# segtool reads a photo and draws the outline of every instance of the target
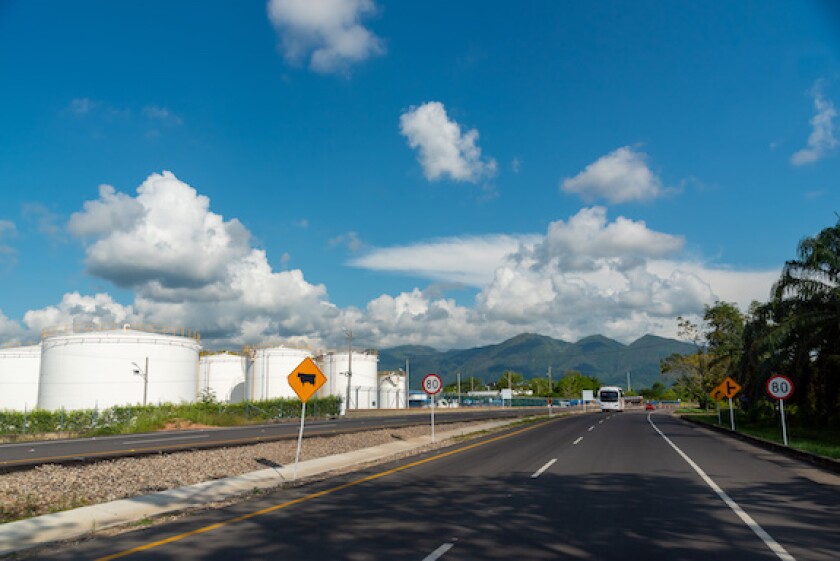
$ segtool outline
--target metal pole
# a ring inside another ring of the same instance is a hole
[[[721,414],[720,407],[720,403],[717,399],[716,401],[717,413],[717,419],[718,419],[717,423],[718,425],[722,425]]]
[[[147,403],[148,378],[149,363],[149,359],[148,355],[145,359],[144,382],[144,388],[143,405],[145,406]]]
[[[784,446],[788,446],[788,439],[786,427],[786,423],[784,409],[784,399],[780,399],[779,404],[781,417],[783,440]]]
[[[549,388],[548,389],[548,401],[549,401],[548,405],[549,417],[553,416],[552,415],[552,382],[551,373],[553,367],[549,366],[547,375],[548,375]]]
[[[458,405],[460,408],[461,404],[461,392],[460,375],[460,371],[458,371],[457,374],[457,397]]]
[[[435,424],[434,420],[435,412],[435,395],[431,395],[431,442],[434,443],[435,441]]]
[[[300,455],[301,448],[302,438],[304,427],[304,423],[306,406],[306,402],[303,402],[302,405],[300,426],[294,467],[293,472],[293,480],[296,480],[297,473],[297,469]]]
[[[729,399],[730,413],[730,417],[731,431],[735,431],[734,411],[733,404],[731,396]]]
[[[409,409],[410,405],[410,385],[409,358],[410,357],[406,356],[406,398],[405,396],[406,402],[406,409]]]
[[[345,334],[348,339],[348,362],[347,385],[346,396],[345,415],[347,415],[350,405],[350,398],[352,375],[352,341],[353,335],[351,330],[345,330]]]

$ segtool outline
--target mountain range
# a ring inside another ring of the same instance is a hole
[[[522,374],[525,380],[545,376],[550,365],[556,381],[568,370],[576,370],[584,375],[597,377],[602,383],[625,386],[629,371],[633,388],[646,388],[658,381],[663,381],[660,376],[660,360],[672,354],[691,354],[697,350],[693,344],[648,334],[627,345],[600,335],[593,335],[572,343],[533,333],[523,333],[501,343],[469,349],[439,351],[430,347],[408,345],[379,350],[379,370],[391,370],[404,369],[409,358],[412,389],[418,389],[423,374],[435,373],[441,376],[445,384],[454,382],[459,371],[463,380],[471,376],[488,383],[498,380],[504,371],[511,370]]]

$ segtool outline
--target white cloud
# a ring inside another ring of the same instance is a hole
[[[532,244],[539,240],[539,236],[492,235],[439,239],[410,245],[374,249],[362,256],[353,259],[348,263],[355,267],[373,270],[396,272],[415,275],[430,279],[452,282],[480,288],[492,281],[494,269],[509,255],[518,250],[521,244]]]
[[[109,294],[66,294],[60,303],[24,314],[25,329],[0,314],[0,339],[13,340],[56,324],[79,323],[118,324],[123,323],[180,326],[200,331],[205,345],[226,347],[280,340],[318,347],[343,345],[343,329],[351,328],[360,344],[376,347],[421,343],[447,349],[493,343],[528,330],[572,341],[597,332],[628,342],[647,332],[674,336],[677,315],[698,319],[705,305],[720,299],[737,302],[744,310],[752,299],[765,300],[778,271],[737,272],[685,258],[683,238],[650,229],[645,223],[620,216],[611,221],[602,207],[585,208],[569,218],[553,222],[542,235],[497,235],[439,239],[407,246],[375,249],[350,264],[374,270],[408,273],[433,280],[472,286],[478,290],[474,304],[468,307],[442,295],[436,286],[379,296],[363,307],[340,308],[329,302],[325,286],[307,282],[301,270],[272,271],[265,251],[252,247],[250,233],[236,219],[228,220],[210,210],[210,201],[167,172],[150,176],[132,197],[103,185],[99,196],[71,218],[69,231],[85,240],[89,273],[134,289],[133,303],[117,303]]]
[[[471,129],[462,134],[460,125],[454,121],[450,120],[442,103],[438,102],[428,102],[418,107],[412,107],[400,116],[400,132],[406,137],[411,148],[420,148],[418,157],[426,178],[432,182],[446,176],[456,181],[476,182],[495,175],[497,167],[495,159],[482,160],[480,148],[476,145],[479,135],[477,130]]]
[[[814,103],[816,113],[810,121],[812,131],[808,139],[807,147],[795,152],[791,157],[791,164],[799,166],[815,162],[824,157],[837,146],[838,142],[834,135],[833,119],[837,116],[837,112],[832,101],[823,97],[820,82],[813,87]]]
[[[8,245],[7,240],[16,236],[17,234],[17,228],[14,222],[4,219],[0,219],[0,257],[4,256],[8,259],[14,259],[16,252],[12,246]]]
[[[142,112],[148,119],[159,122],[166,125],[173,125],[178,126],[183,124],[183,119],[167,108],[153,105],[144,107]]]
[[[585,208],[567,220],[553,222],[543,236],[491,236],[437,240],[412,246],[377,249],[351,264],[380,271],[406,272],[437,281],[460,282],[479,288],[475,308],[447,307],[448,315],[461,321],[455,327],[435,326],[457,340],[532,331],[570,340],[598,332],[627,342],[649,332],[670,336],[676,335],[676,315],[700,318],[704,306],[720,299],[738,303],[744,311],[752,300],[766,300],[772,283],[778,278],[778,271],[738,272],[681,258],[685,241],[680,237],[651,230],[642,222],[620,217],[610,222],[603,207]],[[377,314],[367,318],[384,317],[383,308],[404,314],[408,309],[417,331],[425,331],[427,306],[436,301],[416,291],[410,298],[403,294],[401,300],[382,297],[377,303]],[[486,343],[489,339],[476,339],[469,344]]]
[[[280,36],[286,60],[295,64],[308,55],[310,68],[321,73],[345,72],[351,63],[359,62],[384,52],[384,47],[380,39],[359,23],[362,18],[375,12],[377,6],[370,0],[269,0],[267,7],[269,18]]]
[[[358,233],[354,231],[349,232],[338,236],[328,241],[329,247],[345,246],[352,252],[358,252],[365,246],[364,242],[359,237]]]
[[[117,192],[110,186],[101,186],[99,200],[85,202],[83,211],[72,215],[69,226],[70,232],[86,240],[86,264],[91,274],[135,290],[134,313],[147,323],[184,326],[202,331],[210,341],[241,341],[246,330],[251,334],[257,325],[263,325],[263,336],[321,335],[330,328],[323,323],[335,313],[322,310],[327,290],[321,285],[308,284],[299,270],[272,272],[264,251],[252,247],[250,233],[237,219],[228,220],[210,211],[210,200],[168,172],[152,175],[138,188],[136,197]],[[46,308],[31,316],[55,319],[61,314]]]
[[[634,151],[629,145],[618,149],[598,159],[573,178],[564,179],[561,184],[561,191],[577,194],[584,200],[590,202],[599,199],[604,199],[612,203],[649,200],[659,197],[665,192],[660,178],[650,170],[647,164],[647,157],[645,153]]]

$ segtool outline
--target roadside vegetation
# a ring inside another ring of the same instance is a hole
[[[168,428],[186,428],[192,425],[221,426],[234,426],[293,418],[300,418],[301,402],[296,399],[277,399],[264,401],[230,404],[217,402],[212,394],[203,394],[198,402],[190,404],[167,404],[138,406],[119,406],[101,410],[52,411],[36,410],[25,412],[0,411],[0,437],[10,440],[49,434],[54,435],[93,436],[149,432]],[[337,397],[312,398],[307,402],[306,415],[314,417],[337,415],[340,410],[341,399]]]
[[[694,343],[697,352],[687,355],[673,355],[661,362],[661,372],[672,379],[674,391],[684,399],[698,402],[707,413],[715,408],[709,393],[729,375],[743,388],[735,399],[738,410],[737,430],[779,441],[780,423],[777,402],[766,394],[766,381],[773,375],[784,375],[792,380],[795,390],[784,406],[792,446],[834,457],[840,447],[840,219],[837,224],[801,241],[795,258],[786,262],[767,303],[753,302],[746,314],[730,303],[720,302],[706,308],[702,326],[680,318],[680,335]],[[717,415],[709,415],[714,423]]]

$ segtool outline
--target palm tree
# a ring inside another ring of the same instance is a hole
[[[799,243],[797,259],[787,261],[778,282],[773,287],[772,300],[764,307],[759,307],[758,321],[765,325],[751,325],[750,336],[760,333],[748,351],[754,356],[760,351],[773,366],[788,368],[797,386],[796,400],[816,419],[840,421],[840,313],[840,219],[834,227],[826,228],[814,237],[805,238]]]

